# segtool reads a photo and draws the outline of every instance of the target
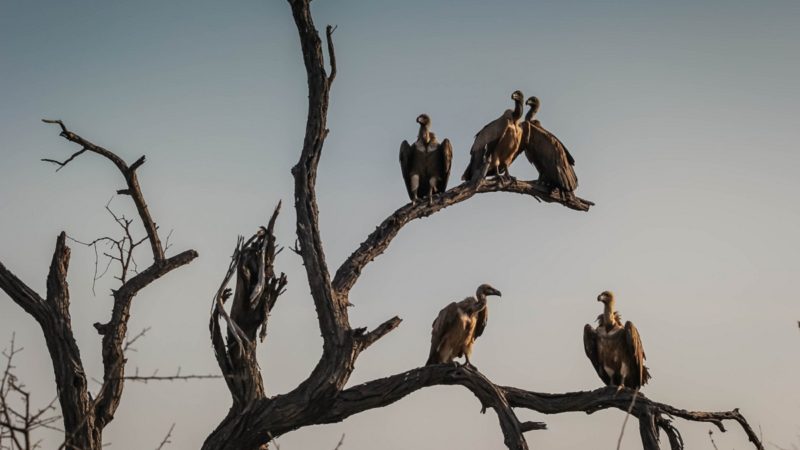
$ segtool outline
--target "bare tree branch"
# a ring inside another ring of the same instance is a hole
[[[167,444],[171,443],[170,439],[172,435],[172,433],[175,427],[175,426],[174,422],[169,429],[167,433],[159,445],[156,449],[157,450],[162,450]]]
[[[516,180],[509,182],[493,179],[482,179],[476,183],[464,183],[434,197],[432,205],[422,201],[414,205],[409,203],[401,207],[381,223],[344,262],[337,271],[333,281],[333,286],[339,296],[347,296],[350,290],[357,281],[364,267],[386,250],[393,239],[405,225],[413,220],[429,216],[443,209],[469,199],[478,193],[495,192],[509,192],[528,195],[549,203],[559,203],[571,209],[587,212],[593,203],[574,196],[566,197],[558,191],[554,191],[534,181],[522,181]]]
[[[275,209],[266,228],[262,228],[246,242],[239,238],[231,263],[222,283],[215,296],[209,325],[216,358],[237,408],[245,409],[255,401],[266,397],[262,379],[255,352],[257,346],[256,333],[261,327],[260,340],[264,339],[269,316],[279,297],[284,291],[287,281],[285,274],[276,275],[274,269],[275,256],[280,252],[276,247],[274,228],[280,209],[280,202]],[[225,304],[232,294],[227,285],[236,272],[236,289],[234,293],[230,314],[225,309]],[[223,338],[220,326],[220,318],[224,319],[227,326],[227,339]]]
[[[47,405],[37,410],[31,410],[31,394],[15,374],[13,360],[23,349],[16,346],[13,334],[9,346],[1,353],[6,359],[6,364],[0,379],[0,448],[7,448],[11,450],[29,450],[37,448],[39,441],[35,440],[33,433],[40,428],[57,429],[52,424],[60,420],[60,416],[55,413],[55,398]],[[11,444],[7,447],[1,443],[5,440]],[[16,403],[13,396],[17,396]]]
[[[223,378],[219,375],[209,374],[181,374],[181,368],[179,367],[174,375],[159,375],[157,370],[150,375],[139,375],[139,369],[135,369],[134,374],[123,377],[125,380],[146,383],[153,381],[184,381]]]
[[[265,279],[275,279],[272,267],[274,255],[258,233],[245,244],[239,240],[231,265],[215,297],[210,326],[212,345],[234,401],[228,414],[203,444],[203,450],[261,450],[283,434],[310,425],[339,422],[354,414],[386,406],[422,388],[437,385],[460,385],[469,389],[481,403],[481,412],[491,407],[497,415],[507,449],[527,450],[524,432],[547,428],[542,422],[520,422],[513,410],[520,408],[551,414],[575,411],[591,412],[615,407],[637,417],[645,450],[658,450],[659,430],[665,430],[673,450],[683,449],[683,440],[667,416],[712,423],[723,429],[723,420],[738,421],[758,450],[763,450],[762,444],[738,410],[723,412],[690,412],[652,401],[635,392],[604,388],[588,392],[545,394],[496,385],[472,367],[447,365],[427,366],[344,389],[360,353],[400,324],[400,318],[393,317],[369,332],[364,328],[352,328],[348,318],[349,293],[367,264],[385,251],[403,226],[415,219],[427,216],[483,192],[510,192],[528,195],[541,202],[558,203],[573,210],[587,211],[594,203],[574,196],[552,191],[534,181],[504,181],[480,177],[436,196],[431,204],[405,205],[385,220],[342,264],[331,281],[320,233],[316,188],[317,168],[327,134],[327,112],[331,85],[336,75],[336,63],[332,36],[334,27],[327,26],[326,35],[331,73],[326,73],[321,41],[310,12],[310,0],[288,0],[299,35],[308,83],[308,113],[304,140],[298,163],[292,169],[295,184],[296,240],[292,250],[302,258],[323,341],[322,356],[309,376],[290,392],[270,397],[265,395],[262,376],[255,357],[255,328],[260,325],[266,330],[264,316],[247,307],[259,296]],[[238,276],[230,314],[226,314],[225,305],[232,292],[226,287],[235,270]],[[220,326],[221,318],[226,320],[228,336],[223,338]],[[271,225],[264,235],[274,239]],[[261,265],[258,258],[266,258],[267,264]],[[485,174],[487,163],[480,171]]]
[[[145,156],[141,157],[130,166],[121,158],[114,153],[102,147],[96,145],[68,130],[61,120],[51,120],[43,119],[43,123],[58,124],[62,130],[60,136],[81,146],[83,148],[62,163],[51,159],[43,161],[53,162],[59,165],[59,169],[64,167],[78,156],[88,150],[109,159],[116,166],[123,176],[128,188],[119,192],[132,197],[149,239],[154,260],[161,263],[165,257],[157,230],[158,229],[149,211],[139,184],[136,171],[145,161]]]
[[[119,289],[112,291],[114,300],[110,321],[103,324],[98,323],[94,326],[102,336],[102,352],[104,371],[102,386],[94,398],[90,395],[79,349],[73,335],[70,313],[70,296],[67,278],[70,250],[66,243],[66,235],[63,231],[58,237],[47,279],[47,296],[43,299],[16,277],[0,262],[0,287],[18,304],[38,322],[44,335],[53,365],[64,425],[65,440],[61,447],[66,449],[99,450],[102,445],[102,430],[111,421],[121,398],[125,374],[125,361],[124,352],[140,335],[126,341],[127,328],[132,300],[139,291],[167,273],[192,261],[198,254],[192,249],[167,258],[163,251],[156,224],[145,202],[136,173],[145,160],[143,156],[129,166],[115,153],[92,143],[72,132],[60,121],[45,120],[44,122],[58,125],[64,138],[79,145],[81,149],[64,161],[48,160],[63,168],[85,152],[98,154],[111,161],[121,173],[128,187],[120,192],[131,196],[147,236],[141,239],[134,238],[131,231],[133,220],[115,214],[107,204],[106,209],[123,231],[123,239],[104,237],[90,242],[98,258],[96,245],[101,242],[111,243],[117,254],[105,253],[110,260],[120,263]],[[140,272],[133,254],[134,249],[145,240],[149,241],[153,257],[152,264]],[[95,279],[98,267],[96,258]]]

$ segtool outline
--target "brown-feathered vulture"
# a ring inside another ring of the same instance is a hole
[[[598,375],[605,384],[611,386],[625,387],[636,389],[646,384],[651,377],[648,368],[643,364],[646,358],[638,330],[629,320],[623,326],[620,315],[615,309],[615,301],[613,293],[604,290],[596,299],[604,304],[604,312],[597,319],[598,325],[595,329],[587,323],[584,328],[584,346],[586,354],[592,363]]]
[[[458,357],[465,356],[467,366],[471,364],[469,360],[474,342],[484,332],[488,319],[487,295],[501,296],[501,292],[487,284],[482,284],[477,288],[476,297],[469,297],[459,302],[452,302],[440,311],[432,325],[431,344],[429,356],[426,365],[449,363]]]
[[[513,110],[508,109],[498,118],[486,125],[476,134],[474,142],[470,151],[471,160],[462,177],[463,181],[471,181],[484,176],[480,171],[484,161],[489,161],[487,175],[491,176],[496,175],[510,179],[508,168],[517,156],[522,136],[522,131],[518,123],[522,116],[523,110],[523,93],[517,89],[511,96],[516,105]]]
[[[573,168],[575,160],[560,140],[554,135],[542,126],[540,122],[533,118],[540,108],[540,100],[536,97],[529,97],[525,103],[531,107],[521,125],[522,133],[522,141],[520,145],[520,151],[524,151],[529,162],[534,165],[539,173],[539,182],[568,195],[578,187],[578,180]]]
[[[428,197],[429,204],[432,202],[433,194],[446,191],[450,171],[452,156],[452,148],[449,140],[445,139],[440,144],[430,129],[431,122],[429,116],[421,113],[416,120],[420,126],[417,139],[412,146],[407,141],[403,141],[400,148],[399,157],[403,177],[409,197],[414,204],[419,197]]]

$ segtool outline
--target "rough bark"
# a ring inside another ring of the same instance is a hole
[[[573,411],[592,412],[613,407],[627,412],[631,402],[631,392],[605,388],[594,391],[559,394],[542,394],[494,384],[474,368],[450,365],[429,366],[345,388],[360,353],[400,324],[399,317],[393,317],[369,332],[364,328],[352,328],[348,318],[349,293],[367,264],[384,252],[403,226],[415,219],[424,217],[484,192],[515,192],[580,211],[587,211],[594,203],[572,196],[562,196],[534,182],[480,179],[457,186],[434,198],[432,204],[405,205],[384,220],[344,262],[331,281],[319,228],[319,212],[315,193],[317,169],[328,130],[326,125],[330,88],[337,72],[331,26],[325,30],[331,68],[330,75],[326,71],[321,40],[310,13],[310,0],[288,0],[299,35],[308,82],[308,112],[304,142],[298,163],[292,170],[294,176],[297,242],[294,251],[301,256],[317,314],[323,345],[321,358],[309,376],[290,392],[267,397],[255,355],[256,343],[252,326],[260,316],[243,308],[243,301],[254,296],[250,283],[237,283],[230,315],[225,310],[225,302],[231,295],[224,288],[236,270],[241,278],[242,245],[240,241],[231,266],[216,297],[211,319],[211,337],[220,366],[234,401],[230,411],[204,443],[203,450],[241,450],[264,449],[270,441],[288,432],[310,425],[339,422],[354,414],[386,406],[422,388],[438,385],[462,385],[480,400],[483,412],[488,408],[495,410],[507,449],[528,449],[524,432],[546,428],[541,422],[520,422],[513,409],[521,408],[552,414]],[[721,428],[723,419],[740,422],[758,450],[763,447],[738,411],[718,413],[690,412],[652,401],[640,395],[630,412],[639,419],[643,443],[648,450],[658,448],[658,429],[666,431],[673,449],[683,448],[679,433],[663,415],[677,416],[689,420],[712,422]],[[261,277],[275,281],[273,266],[275,254],[268,252]],[[274,214],[267,229],[266,242],[274,241]],[[223,337],[220,326],[223,318],[227,328],[227,342]],[[258,242],[258,234],[248,242]],[[246,356],[236,359],[237,352]]]
[[[70,250],[66,243],[66,235],[63,231],[58,237],[47,280],[47,294],[44,300],[0,262],[0,288],[40,324],[52,362],[64,422],[65,438],[62,449],[99,450],[102,446],[102,430],[113,418],[122,396],[125,377],[125,362],[124,349],[131,304],[137,293],[151,283],[175,269],[191,262],[198,254],[192,249],[167,258],[164,253],[156,225],[147,207],[135,172],[144,162],[144,157],[129,165],[113,152],[98,146],[68,130],[61,121],[44,120],[61,126],[61,136],[83,147],[64,162],[46,159],[62,168],[87,151],[103,156],[112,162],[122,174],[127,187],[117,192],[131,196],[146,231],[153,258],[152,264],[131,278],[123,281],[119,288],[113,292],[113,306],[109,322],[93,324],[102,338],[103,382],[94,398],[89,391],[79,348],[74,338],[70,313],[70,295],[67,280]]]

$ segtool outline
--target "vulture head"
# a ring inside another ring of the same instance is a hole
[[[521,91],[517,90],[512,93],[511,98],[513,100],[516,102],[522,102],[524,98],[524,94]]]
[[[598,295],[597,300],[597,301],[601,302],[605,304],[613,303],[614,301],[614,294],[610,291],[603,291],[602,293]]]
[[[540,102],[538,98],[534,96],[530,96],[527,100],[525,104],[531,107],[531,112],[534,113],[538,112],[540,106]]]
[[[431,122],[430,117],[426,114],[423,113],[418,116],[416,120],[417,123],[424,126],[429,126]]]
[[[477,289],[476,293],[479,298],[484,297],[490,295],[500,296],[502,295],[500,291],[494,288],[488,284],[482,284]]]

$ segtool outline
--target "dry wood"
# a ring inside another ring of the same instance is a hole
[[[131,196],[146,232],[153,258],[151,265],[128,279],[128,270],[135,242],[130,235],[130,220],[113,215],[115,219],[127,234],[123,239],[129,240],[127,249],[121,245],[118,257],[122,267],[119,287],[113,291],[113,305],[110,319],[105,323],[95,323],[94,327],[102,337],[103,378],[99,391],[94,395],[90,394],[80,352],[73,334],[69,308],[70,300],[67,278],[70,252],[64,231],[58,236],[47,280],[47,296],[42,298],[0,263],[0,287],[40,324],[52,360],[64,425],[65,439],[61,449],[99,450],[102,446],[102,430],[113,418],[122,396],[125,379],[125,355],[127,327],[132,300],[140,290],[175,269],[187,264],[197,257],[197,252],[189,250],[168,258],[164,253],[156,224],[146,204],[136,173],[145,160],[143,156],[130,165],[112,151],[96,145],[69,130],[61,120],[43,120],[60,126],[62,137],[81,146],[81,149],[62,162],[50,159],[45,159],[63,168],[87,151],[103,156],[114,164],[123,176],[127,187],[117,192]],[[121,244],[123,240],[110,239]]]
[[[308,112],[305,135],[299,161],[292,170],[295,184],[296,240],[293,251],[301,256],[323,339],[322,356],[310,375],[290,392],[269,397],[265,393],[262,376],[255,357],[254,324],[260,324],[261,314],[243,309],[244,300],[256,295],[248,283],[237,283],[231,311],[244,311],[245,315],[226,314],[224,304],[231,294],[225,287],[235,271],[241,277],[242,243],[238,245],[231,266],[216,296],[211,319],[211,334],[216,356],[234,400],[229,413],[202,445],[205,450],[262,450],[277,437],[306,426],[341,421],[354,414],[386,406],[422,388],[438,385],[463,385],[477,397],[484,412],[488,407],[495,411],[508,449],[528,449],[524,432],[547,428],[542,422],[519,422],[514,409],[521,408],[552,414],[573,411],[593,412],[602,409],[617,408],[638,418],[644,449],[658,449],[658,429],[665,431],[673,449],[683,448],[680,435],[666,416],[713,423],[722,429],[722,420],[736,420],[748,434],[757,450],[763,447],[739,412],[690,412],[652,401],[639,393],[636,403],[627,390],[616,395],[616,388],[560,394],[542,394],[494,384],[474,368],[448,365],[422,367],[392,376],[345,388],[360,353],[400,324],[399,317],[393,317],[369,332],[364,328],[352,328],[348,318],[349,293],[367,264],[386,250],[393,239],[406,224],[484,192],[513,192],[531,196],[540,201],[559,203],[574,210],[587,211],[594,203],[572,196],[566,196],[529,181],[478,180],[457,186],[435,197],[432,204],[404,205],[384,220],[344,262],[331,281],[319,228],[319,213],[315,192],[318,165],[327,133],[327,112],[331,85],[336,75],[336,62],[332,37],[334,28],[327,26],[326,38],[330,64],[330,76],[326,71],[321,40],[312,20],[309,0],[288,0],[299,35],[308,82]],[[275,253],[266,252],[265,272],[257,276],[274,280]],[[227,327],[227,340],[223,339],[219,323],[224,319]],[[271,240],[276,212],[271,219],[266,238]]]

